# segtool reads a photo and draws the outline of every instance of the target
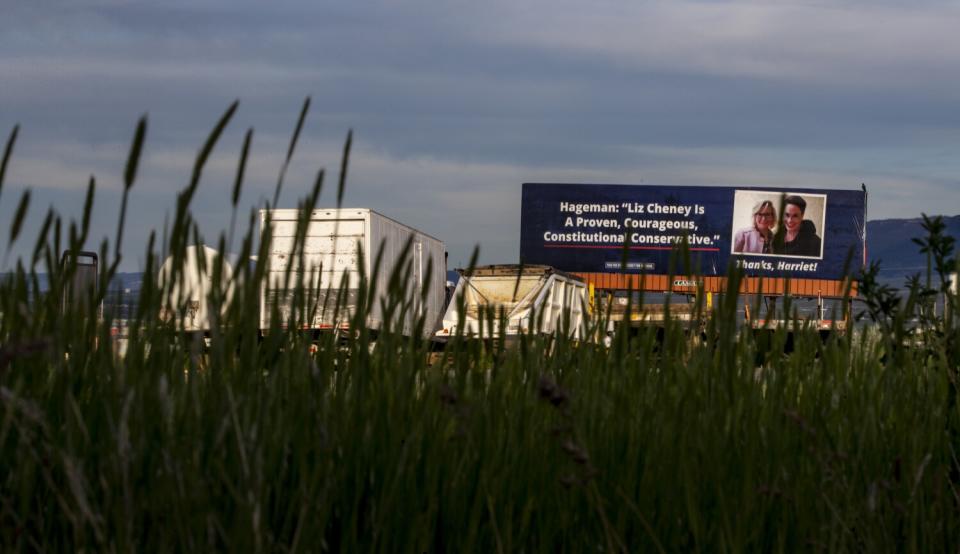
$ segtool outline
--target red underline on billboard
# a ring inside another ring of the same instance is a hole
[[[544,248],[562,248],[585,249],[611,249],[622,250],[623,246],[586,245],[566,245],[544,244]],[[630,246],[629,250],[671,250],[676,247],[664,246]],[[694,247],[690,247],[689,251],[698,251],[719,252],[720,248]]]

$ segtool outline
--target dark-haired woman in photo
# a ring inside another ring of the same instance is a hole
[[[803,219],[806,207],[806,202],[802,197],[795,195],[785,197],[782,218],[783,224],[778,231],[774,240],[774,253],[784,255],[816,257],[821,256],[821,247],[822,241],[813,222]]]
[[[777,219],[777,212],[772,202],[767,199],[753,206],[753,223],[751,227],[738,230],[734,237],[734,253],[772,254],[773,233],[772,229]]]

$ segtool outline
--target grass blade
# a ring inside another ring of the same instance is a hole
[[[0,194],[2,194],[2,189],[9,160],[12,154],[13,147],[17,138],[19,130],[19,124],[15,125],[7,142],[5,147],[3,159],[0,163]]]
[[[8,247],[15,242],[21,230],[29,205],[31,195],[31,191],[27,188],[23,193],[15,213],[14,219],[11,226]]]
[[[232,118],[237,109],[239,104],[239,100],[235,100],[228,108],[221,117],[198,154],[193,170],[187,198],[191,197],[199,182],[202,171],[208,159],[210,154],[218,141],[222,133]]]
[[[189,237],[189,222],[190,216],[188,208],[199,184],[203,169],[212,151],[237,109],[239,104],[239,100],[235,100],[222,115],[208,137],[196,158],[190,183],[187,188],[177,196],[177,211],[175,215],[174,222],[170,235],[170,247],[175,250],[186,246],[185,242]]]
[[[352,128],[348,133],[344,146],[343,154],[341,162],[341,170],[338,184],[337,197],[337,208],[339,209],[342,205],[342,201],[345,190],[345,185],[347,176],[347,172],[352,144]]]
[[[233,190],[231,198],[232,205],[235,209],[236,207],[240,196],[245,173],[246,164],[249,154],[250,145],[252,140],[253,129],[249,128],[245,136],[237,171]]]
[[[135,133],[129,154],[125,169],[124,177],[125,191],[131,188],[135,179],[145,137],[147,126],[147,116],[143,115],[139,121]]]
[[[283,182],[290,162],[300,135],[311,101],[309,95],[305,100],[303,105],[293,134],[290,142],[285,160],[280,172],[274,194],[272,205],[276,206],[278,202]]]
[[[88,184],[87,194],[86,194],[83,211],[80,240],[79,241],[81,246],[85,243],[87,236],[88,236],[95,193],[95,177],[91,174]]]
[[[122,235],[128,201],[128,195],[135,179],[145,137],[147,124],[146,114],[140,118],[138,123],[125,168],[124,177],[124,189],[118,221],[118,227],[116,237],[114,267],[118,264],[121,257],[121,251]],[[93,185],[93,177],[91,177],[91,188]]]
[[[40,230],[35,246],[31,261],[31,267],[35,267],[40,259],[40,255],[46,245],[50,229],[55,215],[52,206],[48,211]]]
[[[254,129],[250,128],[246,132],[239,161],[231,198],[232,207],[230,225],[228,233],[227,247],[232,248],[236,222],[237,207],[241,192],[251,143]]]

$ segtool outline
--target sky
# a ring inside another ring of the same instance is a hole
[[[115,238],[124,167],[138,118],[148,115],[147,137],[125,224],[121,271],[142,270],[149,233],[161,235],[175,208],[176,194],[188,184],[196,154],[222,113],[237,98],[240,106],[211,156],[192,207],[206,242],[213,244],[230,223],[232,189],[244,136],[252,127],[253,138],[238,218],[245,226],[251,212],[271,198],[304,98],[312,103],[277,206],[296,207],[323,167],[327,177],[320,204],[333,207],[343,145],[350,129],[354,136],[344,206],[371,208],[445,241],[451,267],[465,266],[477,245],[481,263],[516,263],[519,251],[521,183],[542,182],[697,185],[869,189],[869,220],[960,212],[960,3],[941,1],[707,1],[432,0],[263,2],[190,0],[157,2],[0,0],[0,139],[5,143],[15,124],[21,127],[0,196],[0,260],[7,268],[32,250],[37,230],[50,206],[67,219],[80,217],[88,180],[97,182],[89,249]],[[8,245],[16,207],[27,188],[32,196],[21,237]]]

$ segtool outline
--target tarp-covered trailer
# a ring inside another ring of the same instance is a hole
[[[958,309],[956,302],[960,301],[960,297],[958,297],[958,290],[960,290],[960,286],[958,286],[958,279],[960,279],[960,273],[956,272],[949,275],[950,281],[948,296],[944,300],[944,319],[949,325],[952,324],[952,319],[957,316],[956,310]]]
[[[426,317],[422,337],[429,338],[435,330],[444,306],[446,275],[445,246],[440,240],[369,209],[316,209],[311,212],[306,235],[302,268],[293,250],[300,211],[296,209],[260,210],[261,234],[269,225],[272,230],[272,240],[267,262],[267,275],[261,295],[260,329],[267,332],[271,326],[271,314],[276,310],[282,327],[290,321],[296,278],[315,293],[315,305],[327,308],[313,311],[303,328],[310,330],[347,329],[356,307],[361,270],[370,278],[379,250],[383,249],[381,265],[375,281],[375,299],[370,307],[365,325],[369,330],[380,331],[384,321],[382,301],[388,293],[389,279],[398,264],[409,264],[409,272],[404,269],[403,274],[409,278],[408,301],[411,307],[403,316],[401,333],[412,334],[417,317]],[[346,278],[346,290],[339,310],[335,309],[342,281]],[[291,283],[285,283],[287,269],[293,264]],[[410,246],[404,258],[404,250],[409,242]]]
[[[221,320],[227,305],[231,302],[235,286],[233,275],[233,266],[226,261],[222,261],[222,270],[219,277],[222,296],[220,305],[214,306],[210,304],[211,293],[214,287],[215,267],[221,254],[214,249],[207,246],[187,246],[179,271],[175,271],[175,256],[168,257],[161,266],[158,273],[158,284],[166,295],[160,319],[176,322],[177,329],[188,332],[207,333],[211,331],[211,325]]]
[[[588,288],[582,279],[548,266],[493,265],[475,268],[471,271],[463,271],[445,313],[437,338],[442,340],[458,334],[457,327],[462,316],[464,328],[461,335],[484,339],[498,337],[500,333],[500,313],[504,316],[506,326],[502,332],[508,338],[532,332],[550,336],[563,330],[563,319],[569,315],[569,336],[582,340],[587,336],[585,311],[589,309]],[[491,326],[490,317],[493,313]]]

